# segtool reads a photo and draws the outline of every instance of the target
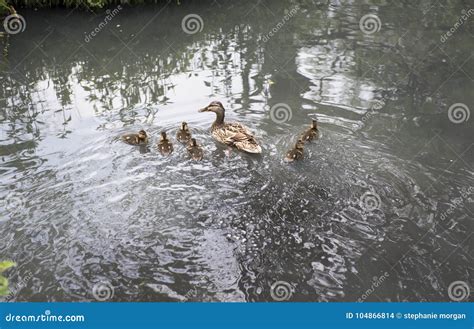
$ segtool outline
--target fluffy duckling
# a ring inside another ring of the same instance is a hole
[[[178,141],[185,144],[189,142],[191,138],[191,134],[187,124],[186,122],[182,122],[180,130],[178,130],[177,135],[177,137],[176,135]]]
[[[217,101],[213,101],[207,106],[199,110],[199,112],[213,112],[216,114],[216,118],[211,127],[211,133],[214,139],[229,146],[233,146],[242,151],[259,154],[263,150],[256,140],[254,136],[247,127],[240,123],[236,122],[224,122],[225,114],[225,110],[222,104]]]
[[[296,143],[294,148],[288,151],[285,157],[285,161],[288,162],[292,162],[297,161],[303,159],[304,155],[304,143],[302,139],[300,137]]]
[[[167,136],[166,132],[161,132],[161,136],[160,140],[157,145],[159,151],[162,155],[167,156],[171,154],[173,150],[173,146],[171,142],[167,137]]]
[[[128,134],[121,136],[122,141],[123,141],[128,144],[133,145],[140,145],[147,144],[148,142],[148,138],[147,134],[144,130],[140,130],[137,134]]]
[[[317,125],[317,120],[313,119],[312,122],[311,126],[306,130],[303,133],[301,137],[301,138],[304,142],[311,141],[314,139],[318,139],[319,137],[319,131]]]
[[[197,144],[197,142],[195,138],[191,138],[191,139],[187,147],[188,152],[191,156],[193,160],[199,161],[202,160],[203,156],[203,151],[201,146]]]

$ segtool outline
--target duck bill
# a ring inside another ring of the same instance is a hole
[[[207,107],[203,108],[202,108],[197,111],[199,112],[205,112],[209,111]]]

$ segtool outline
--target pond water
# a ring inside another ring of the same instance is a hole
[[[2,37],[0,104],[0,259],[14,259],[18,266],[6,273],[12,289],[9,301],[258,301],[449,301],[448,287],[455,281],[473,282],[473,120],[468,118],[474,103],[473,19],[465,2],[307,1],[215,1],[130,7],[125,5],[94,12],[76,9],[17,10],[27,22],[25,32]],[[215,114],[196,112],[214,99],[224,103],[227,119],[244,123],[254,131],[264,150],[260,157],[227,150],[211,139],[209,129]],[[305,160],[291,166],[283,162],[283,156],[314,117],[318,120],[322,138],[305,146]],[[194,163],[174,138],[181,121],[187,121],[193,134],[204,147],[204,161]],[[117,136],[144,128],[152,137],[148,149],[121,144]],[[157,137],[164,129],[176,143],[172,156],[163,158],[156,150]],[[463,15],[469,18],[453,28]]]

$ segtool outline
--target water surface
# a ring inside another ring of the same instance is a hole
[[[271,301],[279,298],[274,285],[281,281],[289,301],[449,301],[448,285],[459,280],[472,284],[473,153],[473,119],[451,120],[447,110],[456,102],[473,108],[474,69],[472,17],[444,42],[440,39],[469,7],[464,2],[304,1],[221,1],[114,8],[93,13],[76,9],[19,10],[28,24],[25,32],[1,38],[0,145],[0,259],[14,259],[19,266],[8,273],[16,301],[94,301],[102,298],[114,301]],[[263,145],[261,157],[231,152],[212,141],[209,130],[214,114],[196,112],[212,100],[223,102],[228,120],[238,120],[251,128]],[[194,136],[204,145],[205,157],[201,163],[189,160],[184,147],[177,144],[171,157],[160,157],[155,147],[158,134],[165,129],[173,138],[182,120],[188,121]],[[313,117],[319,120],[321,139],[306,146],[304,162],[287,166],[281,159]],[[149,149],[122,144],[116,137],[144,128],[153,136]],[[190,35],[182,29],[182,19],[192,13],[202,18],[202,31]],[[381,21],[374,34],[360,29],[360,19],[370,13]],[[116,14],[93,38],[89,36],[114,9]]]

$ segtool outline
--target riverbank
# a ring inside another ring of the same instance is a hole
[[[38,0],[0,0],[0,14],[6,14],[11,13],[13,8],[17,10],[20,8],[47,8],[60,7],[73,8],[96,9],[114,5],[131,5],[154,4],[166,3],[170,0]],[[179,0],[173,0],[179,5],[182,2]]]

